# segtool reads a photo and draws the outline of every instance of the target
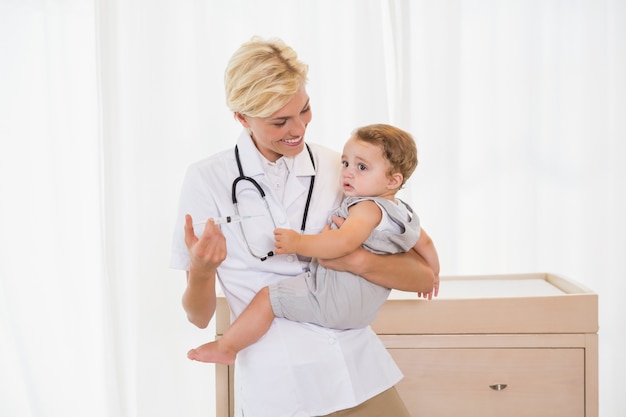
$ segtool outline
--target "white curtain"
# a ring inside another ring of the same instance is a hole
[[[108,415],[106,355],[108,342],[106,276],[104,272],[103,229],[101,202],[101,152],[98,131],[97,80],[93,5],[88,2],[14,2],[1,2],[0,20],[0,208],[0,414],[4,416],[69,416],[95,409],[94,415]]]
[[[539,1],[487,0],[352,1],[228,0],[0,0],[0,415],[21,417],[92,416],[112,417],[209,416],[214,412],[214,367],[187,361],[186,349],[211,339],[214,327],[201,331],[187,323],[180,302],[184,284],[183,273],[167,269],[173,220],[181,180],[187,164],[231,145],[240,128],[224,106],[222,77],[229,54],[254,34],[283,37],[310,66],[309,90],[314,116],[307,139],[339,149],[354,127],[371,122],[391,122],[412,131],[419,145],[420,164],[403,196],[412,203],[439,248],[443,275],[553,271],[580,282],[600,294],[600,414],[617,417],[626,407],[619,377],[625,372],[623,326],[626,235],[626,169],[622,163],[626,153],[626,2],[619,0]]]

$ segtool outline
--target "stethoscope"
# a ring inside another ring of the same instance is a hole
[[[238,147],[235,145],[235,156],[238,168],[239,176],[233,181],[232,188],[232,201],[236,215],[240,215],[238,206],[237,195],[237,186],[240,182],[245,181],[249,182],[254,186],[264,203],[265,207],[269,214],[275,230],[276,226],[276,222],[273,215],[266,198],[266,194],[256,180],[250,177],[244,175],[241,162],[239,155]],[[301,227],[301,232],[304,232],[313,190],[315,179],[315,174],[311,178],[304,210]],[[247,239],[242,220],[239,224],[240,229],[248,250],[252,256],[263,261],[275,255],[273,251],[269,251],[266,255],[259,255],[254,252],[250,246]],[[313,167],[315,170],[315,164],[312,153],[307,143],[305,144]]]

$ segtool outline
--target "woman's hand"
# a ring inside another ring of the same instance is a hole
[[[429,292],[418,292],[417,294],[418,298],[424,298],[430,300],[434,297],[438,296],[440,281],[439,275],[435,275],[434,277],[433,284],[433,289]]]
[[[216,305],[215,276],[218,267],[227,256],[225,239],[220,229],[210,219],[206,224],[202,234],[199,239],[194,234],[192,217],[186,214],[184,227],[185,237],[185,243],[189,252],[190,260],[190,266],[187,272],[187,286],[183,295],[182,303],[189,321],[200,328],[206,328],[214,313]]]
[[[196,269],[203,271],[215,271],[220,264],[225,260],[227,253],[225,239],[219,227],[215,225],[211,218],[206,223],[202,234],[200,238],[196,237],[193,228],[193,221],[191,215],[186,215],[184,231],[185,233],[185,243],[189,252],[190,258],[190,270]]]

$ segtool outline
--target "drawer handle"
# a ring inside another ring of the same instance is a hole
[[[489,387],[494,390],[499,391],[500,391],[504,390],[507,386],[507,384],[493,384],[495,385],[490,385]]]

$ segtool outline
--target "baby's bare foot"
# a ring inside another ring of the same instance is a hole
[[[225,351],[220,347],[218,342],[210,342],[189,351],[187,355],[189,359],[203,362],[223,364],[229,365],[234,363],[236,356],[236,352],[232,351]]]

